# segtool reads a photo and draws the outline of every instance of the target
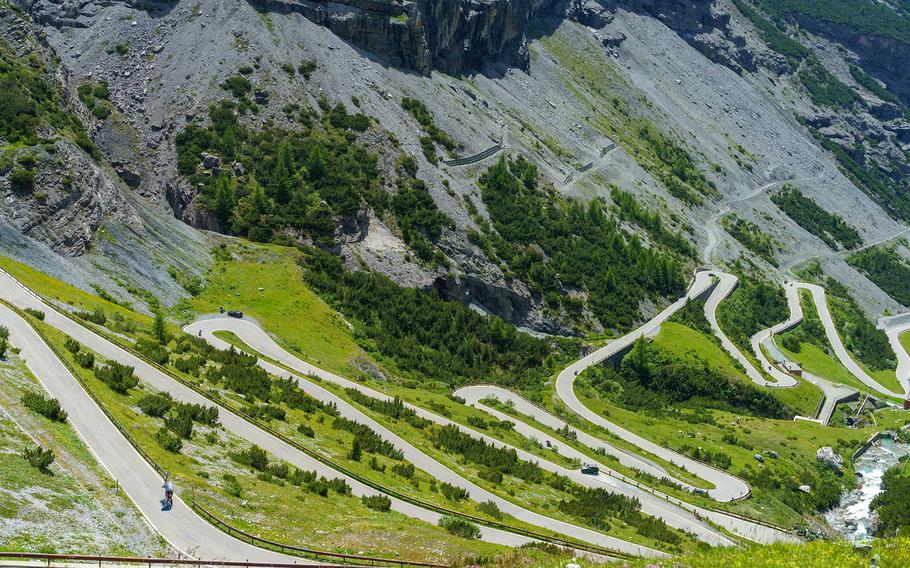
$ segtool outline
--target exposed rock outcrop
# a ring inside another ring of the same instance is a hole
[[[841,470],[843,463],[843,458],[834,451],[832,447],[826,446],[818,449],[816,456],[817,461],[829,467],[833,470],[838,472]]]
[[[907,61],[910,61],[910,44],[886,37],[862,33],[850,27],[816,19],[805,15],[793,15],[794,21],[804,28],[831,41],[842,44],[860,57],[862,67],[864,71],[886,83],[890,91],[897,95],[904,104],[910,105],[910,76],[906,71]]]
[[[487,58],[513,54],[516,64],[527,67],[526,32],[529,18],[555,7],[564,5],[564,0],[347,0],[339,3],[322,0],[248,0],[256,7],[271,11],[300,13],[312,21],[325,26],[344,39],[396,66],[414,69],[427,75],[434,68],[453,74],[478,65]]]
[[[754,54],[747,46],[744,39],[732,32],[729,26],[730,14],[723,10],[715,0],[697,0],[693,1],[675,0],[603,0],[605,5],[646,14],[659,20],[682,37],[706,57],[712,61],[737,70],[743,69],[753,72],[757,67]]]

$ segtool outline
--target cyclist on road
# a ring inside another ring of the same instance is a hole
[[[165,480],[163,487],[165,492],[164,506],[165,510],[170,510],[173,505],[173,499],[174,489],[173,485],[169,480]]]

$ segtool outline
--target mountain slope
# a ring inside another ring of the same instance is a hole
[[[324,192],[318,193],[333,211],[313,215],[333,218],[324,235],[350,267],[370,267],[407,286],[429,288],[536,330],[565,333],[615,326],[621,319],[592,317],[590,285],[558,284],[556,293],[579,298],[580,316],[546,298],[539,286],[475,237],[496,224],[476,184],[493,159],[463,166],[447,166],[440,160],[480,152],[502,141],[506,154],[525,156],[535,164],[546,192],[584,201],[599,198],[611,209],[615,184],[661,218],[668,234],[678,231],[705,254],[729,262],[744,252],[771,276],[778,270],[717,226],[729,210],[759,228],[776,244],[772,260],[784,269],[818,255],[827,271],[851,287],[871,313],[901,308],[838,255],[769,200],[788,181],[825,210],[838,214],[869,244],[900,234],[904,193],[902,102],[889,100],[886,87],[851,69],[866,65],[860,55],[832,47],[831,39],[798,31],[773,3],[729,2],[508,2],[504,11],[480,1],[471,13],[461,1],[438,4],[388,2],[379,12],[346,1],[333,13],[311,2],[118,2],[77,6],[61,0],[22,0],[62,59],[70,89],[87,81],[108,83],[112,116],[90,119],[93,136],[110,167],[155,207],[164,224],[165,208],[195,227],[232,232],[231,211],[216,215],[217,177],[226,172],[232,189],[225,206],[250,202],[261,184],[268,204],[281,205],[259,165],[273,159],[268,150],[237,170],[221,148],[209,148],[210,163],[190,151],[183,174],[175,164],[180,133],[212,124],[208,106],[223,100],[233,101],[238,123],[250,136],[268,124],[290,132],[332,122],[339,102],[350,116],[365,115],[371,125],[361,132],[344,126],[358,146],[377,157],[376,181],[392,202],[399,191],[396,170],[409,153],[416,160],[419,183],[410,198],[424,200],[421,185],[432,199],[419,218],[443,214],[435,225],[416,224],[403,213],[417,204],[379,205],[368,198],[343,212]],[[688,268],[703,260],[674,251],[641,219],[619,216],[623,228]],[[314,242],[313,232],[279,220],[276,231],[253,238]],[[656,288],[632,303],[645,316],[664,300]],[[818,67],[788,60],[787,45]],[[231,83],[242,91],[239,99],[222,85]],[[544,263],[556,267],[556,258],[544,252]],[[839,92],[850,103],[830,103]]]

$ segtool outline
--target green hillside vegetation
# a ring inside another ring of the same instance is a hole
[[[653,242],[683,256],[693,258],[697,255],[694,247],[681,232],[672,230],[666,226],[659,213],[650,211],[646,208],[640,205],[632,194],[612,184],[610,196],[614,204],[614,210],[619,219],[636,225],[646,231]]]
[[[473,239],[493,258],[499,258],[505,266],[507,277],[516,277],[529,283],[531,292],[541,297],[551,310],[562,312],[578,321],[585,302],[567,293],[571,289],[586,292],[586,305],[604,328],[627,328],[639,319],[639,303],[647,298],[658,299],[663,296],[676,296],[685,288],[681,267],[670,255],[643,247],[637,236],[624,233],[613,218],[608,217],[601,203],[595,200],[586,205],[562,198],[556,193],[541,187],[536,166],[519,156],[510,160],[502,157],[482,175],[479,183],[483,200],[492,222],[481,226],[482,233],[473,233]]]
[[[807,92],[812,102],[819,106],[836,107],[850,107],[861,100],[855,91],[828,71],[813,51],[788,35],[784,30],[781,19],[769,19],[746,0],[733,0],[738,10],[752,22],[762,39],[770,48],[784,56],[792,69],[797,70],[796,76]],[[766,9],[766,4],[762,1],[761,6]]]
[[[895,356],[885,332],[877,328],[867,317],[865,313],[852,296],[847,288],[829,276],[824,283],[831,312],[841,338],[847,348],[857,360],[873,371],[888,371],[892,379],[888,383],[894,383]]]
[[[905,306],[910,306],[910,264],[897,251],[894,247],[873,247],[854,253],[847,258],[848,263],[862,272],[880,288],[896,301]]]
[[[698,362],[703,361],[714,370],[729,378],[751,384],[743,368],[725,352],[701,311],[702,326],[697,325],[690,318],[676,319],[662,325],[659,333],[654,339],[654,344],[673,356],[679,358],[685,358]],[[778,400],[792,409],[796,414],[804,416],[815,414],[822,392],[809,382],[800,382],[796,387],[784,389],[775,389],[772,393]],[[693,312],[697,309],[703,309],[703,303],[691,302]]]
[[[848,541],[842,540],[821,540],[805,543],[762,545],[751,544],[742,547],[716,548],[695,554],[680,556],[666,560],[641,560],[630,562],[626,561],[623,565],[632,568],[670,568],[682,566],[689,568],[767,568],[814,567],[869,568],[871,559],[875,558],[875,565],[881,568],[902,568],[910,564],[910,538],[902,537],[893,539],[879,539],[872,541],[870,550],[865,550]],[[540,564],[538,568],[563,568],[568,559]],[[581,559],[576,562],[583,568],[592,568],[600,565]]]
[[[289,118],[296,121],[296,129],[287,129],[268,122],[259,131],[248,128],[240,120],[246,112],[244,88],[237,88],[239,102],[224,100],[209,107],[209,126],[188,125],[176,138],[179,171],[196,184],[202,184],[202,202],[217,216],[227,231],[256,241],[291,244],[296,240],[287,233],[330,245],[340,217],[349,216],[368,205],[381,215],[394,215],[405,241],[422,260],[443,263],[444,259],[432,245],[451,221],[438,211],[423,182],[415,177],[417,166],[413,157],[403,157],[398,166],[393,191],[383,187],[376,166],[376,157],[357,142],[357,134],[371,127],[372,121],[361,114],[348,114],[343,105],[330,106],[323,98],[320,112],[304,108],[286,108]],[[202,152],[216,153],[222,160],[224,172],[199,170]],[[243,165],[245,175],[238,178],[227,173],[235,160]]]
[[[849,68],[851,75],[860,85],[885,102],[889,102],[900,105],[900,101],[877,80],[864,72],[859,66],[851,64]]]
[[[891,537],[897,535],[907,536],[910,532],[910,507],[906,507],[910,499],[910,470],[907,466],[908,461],[906,457],[900,461],[902,462],[886,471],[883,477],[883,492],[875,497],[870,508],[878,513],[879,523],[876,528],[876,537]]]
[[[735,214],[729,214],[722,219],[723,226],[726,231],[750,251],[774,266],[778,265],[775,254],[780,248],[780,244],[756,224],[740,217]]]
[[[849,108],[861,100],[855,91],[834,76],[813,53],[799,69],[797,76],[807,91],[813,103],[820,106],[831,107],[842,107]]]
[[[772,195],[771,199],[783,212],[804,229],[822,240],[830,247],[835,250],[840,246],[847,249],[855,248],[863,243],[857,230],[845,222],[843,218],[836,214],[832,214],[821,207],[813,200],[805,196],[796,188],[789,184],[784,184],[780,191]]]
[[[751,0],[732,0],[738,10],[751,21],[758,31],[761,38],[770,48],[786,57],[791,66],[795,67],[799,61],[810,56],[811,51],[782,31],[771,21],[765,17],[751,4]]]
[[[906,220],[910,219],[910,198],[907,193],[894,179],[873,160],[867,159],[865,148],[861,145],[856,145],[849,152],[836,143],[810,127],[811,132],[818,142],[835,156],[842,172],[855,184],[874,200],[892,217],[896,219]]]
[[[747,353],[751,352],[750,337],[760,331],[787,319],[789,311],[783,289],[776,285],[741,274],[739,285],[719,306],[717,312],[718,323],[728,337],[743,351]]]
[[[643,339],[639,339],[624,358],[618,372],[601,366],[592,367],[584,373],[590,384],[604,396],[628,409],[651,414],[659,417],[667,407],[714,408],[769,418],[783,419],[792,417],[794,413],[765,389],[761,389],[753,385],[735,380],[717,371],[705,360],[677,357]]]
[[[205,275],[206,284],[201,294],[191,299],[187,310],[200,314],[216,313],[221,306],[225,309],[239,309],[257,321],[286,349],[297,354],[302,358],[325,369],[341,374],[354,371],[353,360],[365,355],[353,338],[347,323],[305,284],[300,260],[303,255],[296,248],[248,243],[233,243],[215,246],[216,262]]]
[[[94,144],[90,141],[82,124],[74,114],[67,110],[67,106],[59,90],[53,81],[53,72],[42,58],[40,50],[35,46],[24,53],[16,53],[4,40],[0,40],[0,137],[8,144],[16,144],[24,146],[33,146],[41,142],[38,133],[40,129],[49,127],[70,138],[89,152],[96,152]]]
[[[419,138],[423,152],[427,160],[435,165],[438,161],[436,150],[437,144],[443,147],[450,155],[457,150],[462,148],[461,144],[457,142],[447,133],[438,128],[432,115],[422,101],[407,97],[402,100],[402,108],[409,112],[417,121],[426,134]]]
[[[420,380],[434,379],[450,386],[487,381],[506,385],[527,386],[539,383],[548,376],[551,357],[560,353],[554,344],[517,331],[513,326],[496,317],[484,317],[459,302],[443,300],[435,291],[423,291],[399,286],[383,275],[344,269],[339,258],[318,249],[310,249],[304,262],[306,282],[321,294],[329,304],[355,323],[361,347],[366,351],[390,359],[404,374]]]
[[[794,13],[806,15],[819,20],[844,25],[862,34],[869,34],[898,40],[910,44],[910,15],[904,2],[884,3],[871,0],[758,0],[759,4],[771,15],[778,18]]]

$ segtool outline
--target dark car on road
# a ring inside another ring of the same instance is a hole
[[[584,464],[581,469],[581,474],[592,475],[599,475],[599,466],[592,464]]]
[[[227,312],[227,316],[236,318],[241,319],[243,318],[243,312],[236,310],[231,310]]]

